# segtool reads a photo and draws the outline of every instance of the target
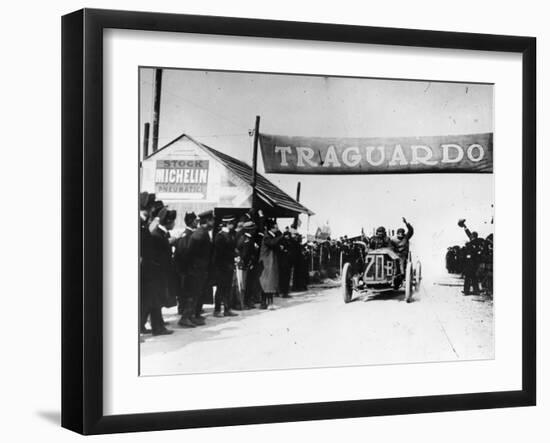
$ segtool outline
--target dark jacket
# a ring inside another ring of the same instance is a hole
[[[161,278],[160,271],[160,267],[153,262],[152,238],[147,222],[140,217],[140,299],[142,307],[149,309],[158,306],[157,289]]]
[[[237,254],[239,258],[239,262],[238,265],[239,269],[247,270],[253,267],[256,250],[257,248],[253,236],[249,233],[245,233],[239,236],[236,246]]]
[[[465,257],[466,262],[475,263],[479,263],[482,257],[484,249],[484,240],[480,238],[475,238],[466,243],[465,248],[465,254],[464,259]]]
[[[369,243],[369,248],[371,249],[375,249],[386,248],[391,246],[391,242],[389,238],[389,237],[386,236],[382,237],[374,236],[370,238]]]
[[[392,248],[393,246],[394,251],[402,257],[407,258],[409,251],[409,239],[413,236],[414,232],[413,226],[406,222],[407,229],[406,233],[402,239],[395,238],[391,240]]]
[[[465,257],[466,262],[477,264],[481,260],[485,246],[485,241],[481,238],[475,237],[469,229],[465,227],[465,232],[468,237],[470,241],[465,244]]]
[[[139,219],[140,225],[140,254],[141,272],[150,272],[151,266],[152,253],[151,244],[151,234],[148,227],[147,222],[140,217]]]
[[[192,233],[189,243],[189,258],[190,270],[196,272],[203,272],[207,273],[211,270],[212,264],[213,246],[213,242],[211,239],[207,228],[203,227],[199,227]]]
[[[177,240],[175,248],[174,258],[176,269],[180,275],[184,275],[189,272],[190,262],[190,255],[189,251],[190,241],[192,235],[194,231],[187,227],[181,237]]]
[[[177,294],[179,289],[179,283],[172,258],[172,248],[170,244],[170,234],[158,226],[151,232],[151,257],[153,265],[157,268],[159,278],[157,282],[158,286],[157,298],[161,305],[167,307],[175,306]]]
[[[232,270],[234,269],[236,250],[235,252],[236,247],[235,234],[232,232],[226,232],[222,230],[216,234],[214,242],[214,266],[216,270],[223,271]]]

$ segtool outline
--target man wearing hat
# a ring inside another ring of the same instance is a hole
[[[165,206],[162,200],[156,200],[152,203],[152,207],[150,213],[149,229],[151,233],[155,229],[159,222],[159,216],[160,212]]]
[[[174,228],[176,216],[176,211],[163,207],[158,214],[158,224],[151,233],[152,261],[157,270],[156,271],[158,278],[155,290],[155,294],[152,311],[150,314],[151,326],[153,335],[165,335],[173,333],[173,331],[166,329],[162,315],[162,306],[173,306],[171,301],[175,296],[176,292],[174,270],[172,260],[172,252],[170,242],[170,231]]]
[[[302,244],[302,236],[297,232],[294,239],[296,250],[293,278],[293,284],[292,289],[295,291],[307,291],[308,275],[308,264],[309,262],[307,253],[308,253],[306,244]]]
[[[292,264],[294,256],[293,255],[293,244],[289,228],[287,227],[282,235],[282,239],[280,243],[280,247],[277,251],[278,255],[279,273],[279,290],[282,298],[290,298],[289,292],[290,290],[290,283]]]
[[[239,297],[244,309],[254,309],[254,301],[251,296],[251,292],[248,288],[249,273],[253,270],[254,266],[255,258],[257,256],[256,251],[260,248],[254,239],[254,235],[256,226],[252,219],[243,223],[242,230],[242,235],[238,238],[236,246],[237,254],[237,278],[239,285]]]
[[[494,234],[489,234],[484,241],[484,245],[483,252],[481,256],[481,263],[480,265],[482,281],[481,282],[482,288],[486,295],[493,295],[493,248]]]
[[[189,272],[188,276],[189,288],[193,302],[192,322],[196,325],[205,325],[205,319],[201,314],[203,302],[207,295],[210,288],[210,280],[212,268],[213,242],[214,214],[212,210],[208,210],[199,214],[199,226],[192,234],[189,241]]]
[[[237,314],[231,311],[231,292],[235,267],[235,251],[236,247],[235,234],[235,227],[236,219],[232,216],[227,216],[222,219],[222,229],[216,234],[214,245],[214,266],[216,274],[216,288],[214,316],[218,317],[225,316],[236,316]],[[222,315],[221,308],[222,303],[224,307],[224,311]]]
[[[156,269],[152,262],[151,234],[148,227],[152,207],[154,201],[155,195],[147,192],[141,192],[139,198],[139,202],[140,210],[139,214],[140,230],[140,321],[140,332],[146,334],[153,332],[145,326],[152,309],[157,278]]]
[[[404,228],[398,228],[396,237],[391,240],[391,244],[394,250],[399,256],[400,265],[401,271],[404,274],[406,270],[406,266],[408,258],[410,238],[414,235],[414,230],[411,224],[403,217],[402,220],[407,228],[406,233]]]
[[[178,296],[178,312],[181,316],[178,324],[183,327],[193,328],[197,325],[193,322],[194,314],[194,307],[195,305],[192,292],[189,283],[190,262],[189,247],[191,236],[197,227],[198,219],[194,212],[186,212],[184,219],[186,228],[176,243],[174,258],[176,269],[180,277],[180,290]]]
[[[266,232],[264,236],[260,251],[260,258],[259,258],[261,270],[260,279],[260,284],[263,292],[262,297],[261,309],[267,309],[268,305],[272,304],[273,300],[273,296],[279,292],[279,275],[278,252],[282,238],[282,235],[279,230],[275,220],[266,220]]]
[[[381,226],[376,229],[375,236],[371,237],[369,241],[369,249],[377,249],[390,247],[390,240],[386,233],[386,229],[382,226]]]
[[[463,295],[479,295],[479,268],[484,247],[484,240],[479,237],[477,232],[472,232],[466,227],[465,219],[461,219],[457,222],[459,227],[463,228],[469,240],[464,247],[463,266],[464,278]]]

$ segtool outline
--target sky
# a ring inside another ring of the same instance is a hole
[[[164,69],[161,98],[159,148],[185,132],[201,142],[250,164],[252,160],[252,138],[248,133],[254,126],[256,114],[260,116],[260,132],[271,134],[338,137],[387,137],[443,135],[493,132],[493,85],[398,80],[205,71],[178,69]],[[363,227],[368,234],[379,225],[397,229],[402,225],[401,217],[406,217],[416,230],[411,247],[426,266],[436,269],[442,268],[446,246],[465,243],[466,235],[457,225],[458,218],[466,218],[469,227],[484,236],[492,232],[494,189],[493,174],[427,174],[385,175],[298,175],[264,174],[290,195],[295,197],[297,182],[301,182],[301,202],[316,214],[309,219],[309,232],[314,233],[317,227],[328,222],[334,236],[359,234]],[[142,68],[140,72],[140,125],[152,121],[154,69]],[[258,168],[260,174],[264,171],[260,150]],[[303,230],[307,229],[307,218],[302,216]]]

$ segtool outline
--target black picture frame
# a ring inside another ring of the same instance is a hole
[[[524,406],[535,405],[536,397],[536,38],[526,37],[433,31],[206,16],[84,9],[63,16],[62,24],[62,426],[83,434],[93,434],[310,420]],[[267,405],[263,406],[106,416],[103,412],[102,274],[103,258],[102,194],[103,190],[103,113],[103,31],[108,28],[324,41],[507,52],[522,54],[523,79],[522,116],[522,222],[522,389],[516,391],[476,393],[298,404]]]

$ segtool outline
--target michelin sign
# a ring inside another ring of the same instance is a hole
[[[180,198],[200,200],[206,198],[209,168],[209,160],[185,160],[165,159],[156,161],[155,182],[155,191],[157,194],[168,193],[178,193]]]

